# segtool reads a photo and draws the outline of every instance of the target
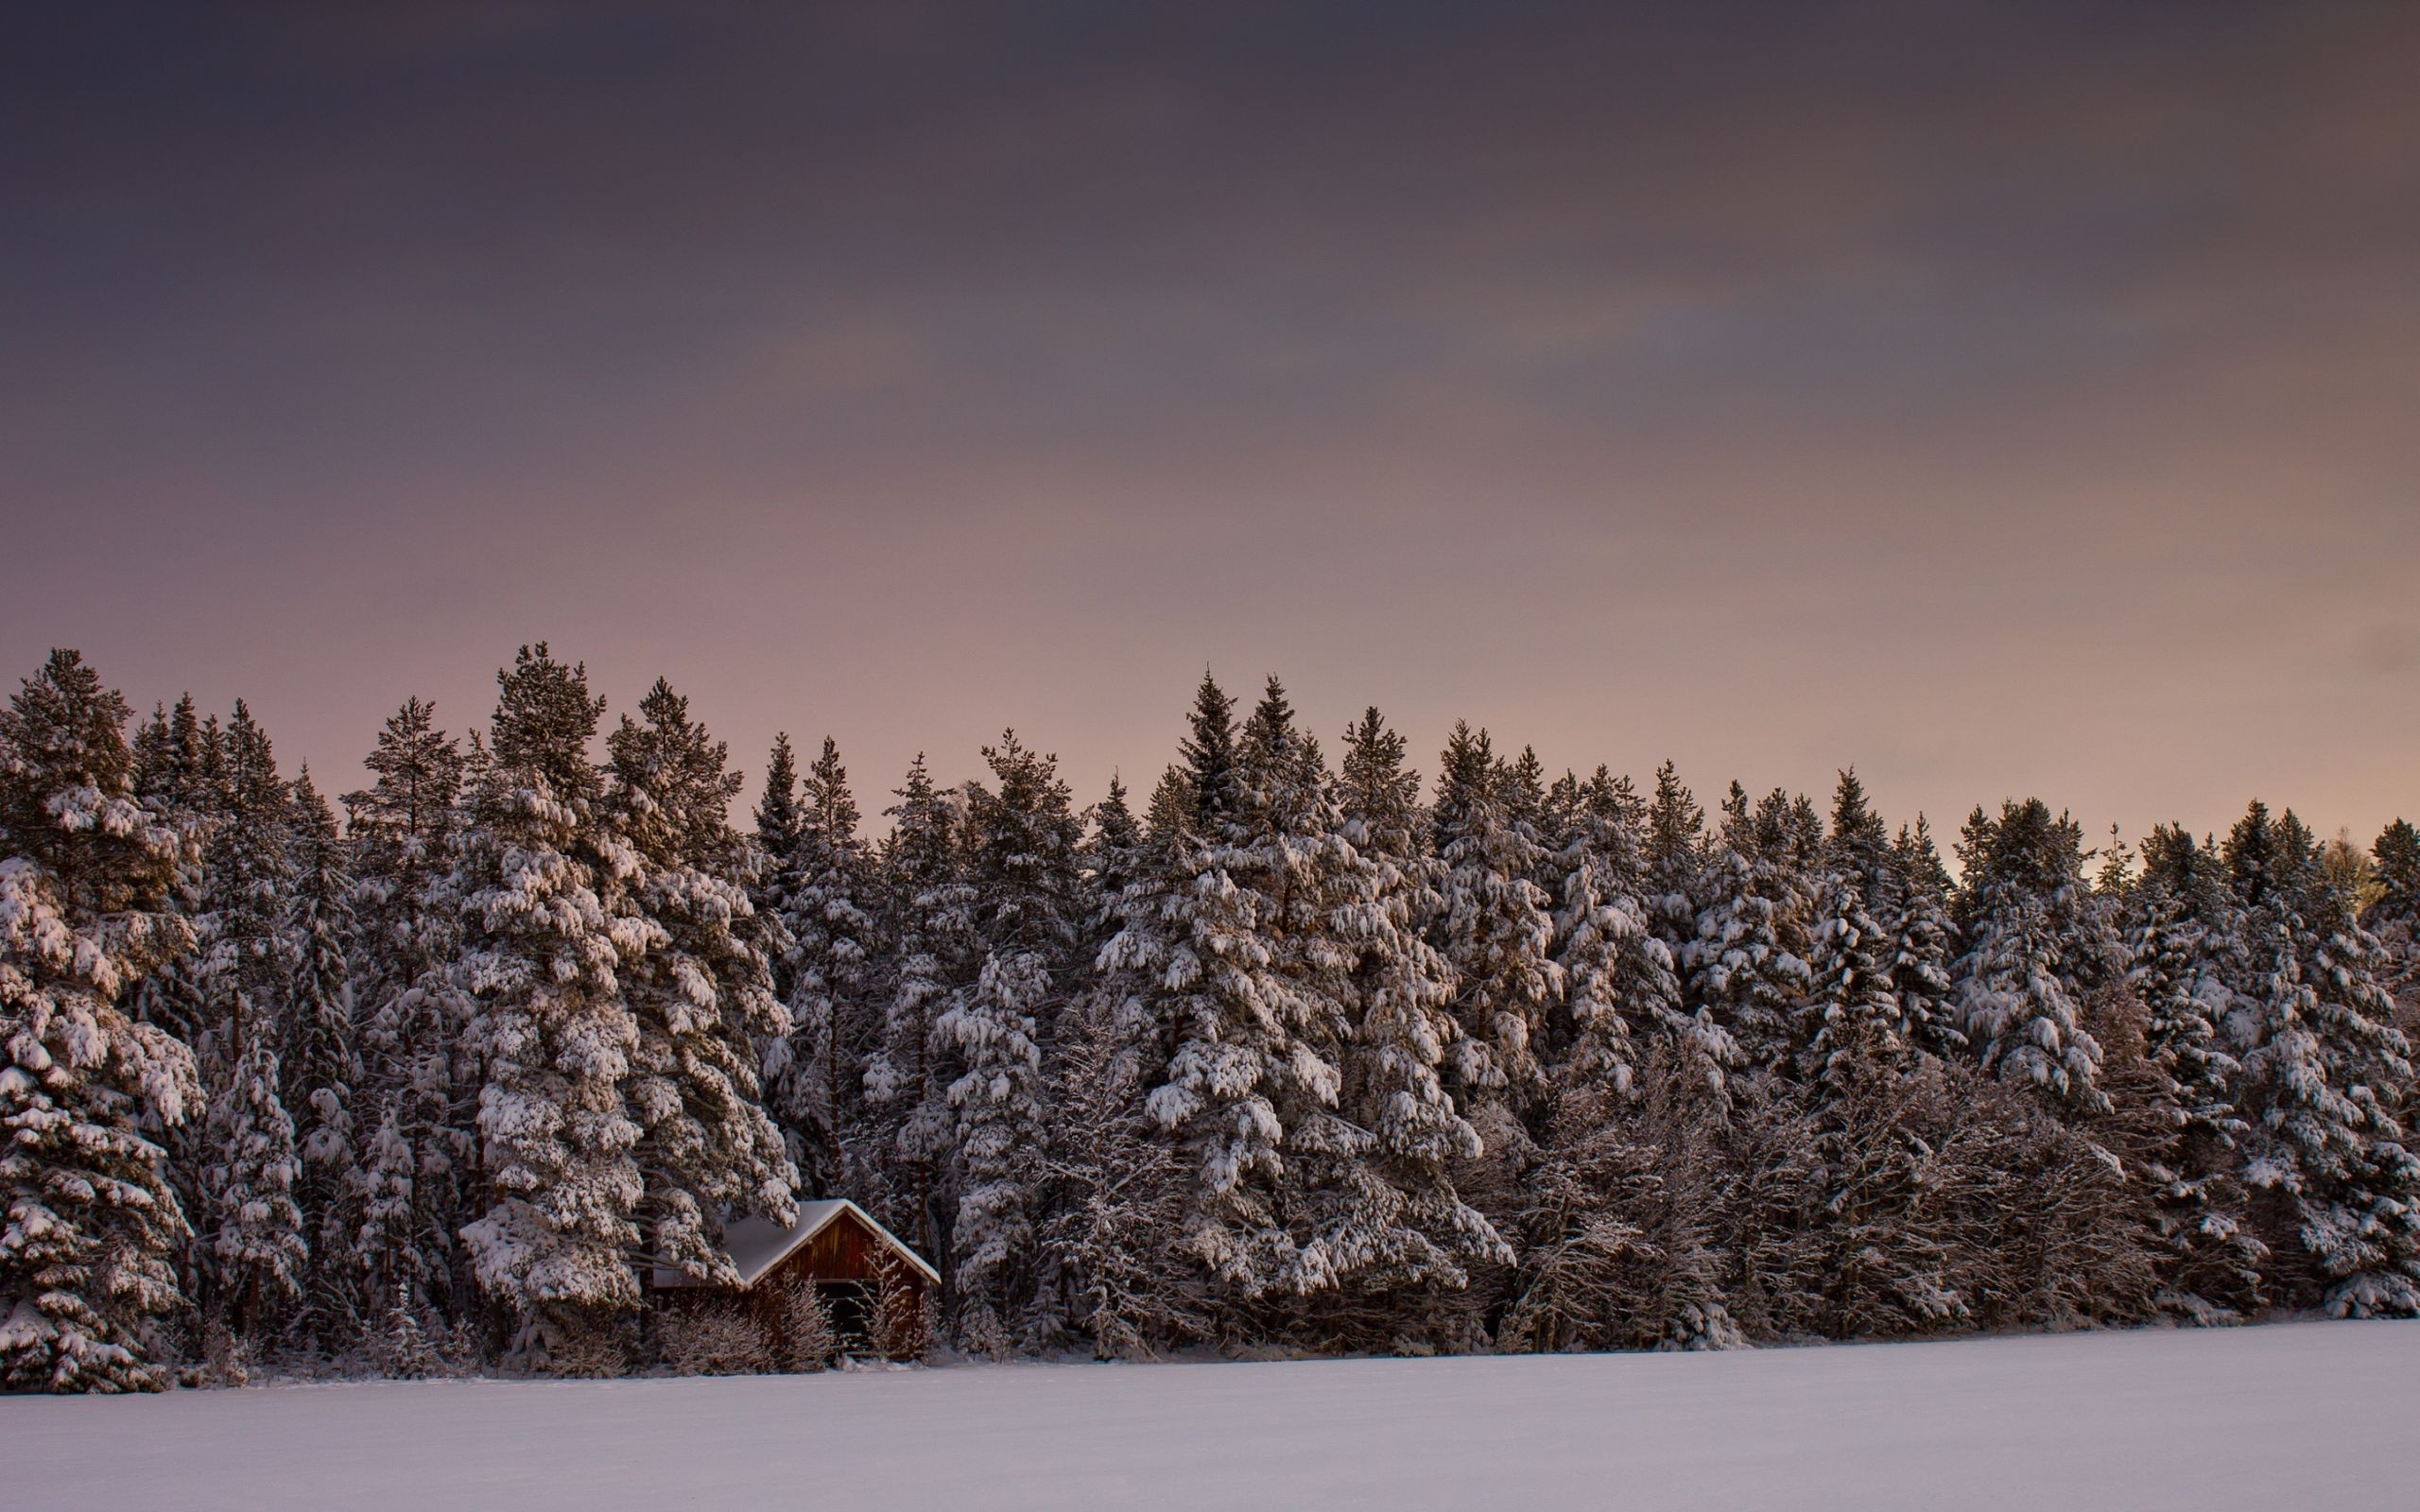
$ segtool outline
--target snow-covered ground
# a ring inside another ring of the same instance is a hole
[[[1110,1507],[1254,1509],[1289,1507],[1996,1508],[2383,1508],[2414,1504],[2415,1426],[2420,1424],[2420,1324],[2344,1323],[1670,1356],[1581,1356],[1245,1364],[973,1366],[814,1377],[564,1383],[484,1382],[318,1385],[117,1399],[0,1399],[8,1507],[259,1508]]]

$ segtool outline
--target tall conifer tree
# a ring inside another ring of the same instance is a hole
[[[656,1263],[703,1280],[735,1280],[737,1274],[720,1243],[723,1214],[755,1213],[784,1226],[794,1220],[797,1173],[761,1097],[757,1043],[788,1031],[788,1016],[774,995],[764,929],[746,893],[749,853],[728,823],[728,806],[742,779],[727,768],[727,747],[689,717],[687,702],[661,678],[609,738],[611,786],[605,799],[619,839],[634,851],[624,903],[647,927],[645,954],[623,972],[623,988],[638,1034],[622,1096],[641,1130],[633,1152],[643,1183],[634,1215],[643,1252]]]
[[[1537,1046],[1564,990],[1563,970],[1552,958],[1554,929],[1547,893],[1531,879],[1545,868],[1545,850],[1519,814],[1538,806],[1520,770],[1496,760],[1488,734],[1458,722],[1443,755],[1432,818],[1436,850],[1444,867],[1439,883],[1443,901],[1433,927],[1433,940],[1456,974],[1455,1014],[1463,1031],[1448,1057],[1449,1084],[1466,1109],[1496,1104],[1520,1116],[1533,1109],[1546,1090]]]
[[[859,833],[859,814],[835,741],[827,736],[809,773],[779,805],[773,796],[784,784],[771,781],[757,818],[760,844],[786,844],[768,859],[777,883],[769,898],[787,940],[775,968],[791,1021],[791,1033],[767,1044],[768,1092],[809,1191],[819,1195],[839,1191],[851,1180],[847,1137],[863,1124],[864,1059],[881,1040],[879,899],[871,857]],[[786,740],[776,744],[774,762],[788,762]]]
[[[628,903],[644,864],[636,850],[605,824],[602,781],[589,751],[605,702],[589,695],[584,665],[562,664],[543,642],[521,648],[511,668],[501,670],[487,762],[473,791],[457,889],[464,912],[458,980],[475,1005],[466,1037],[478,1067],[485,1213],[461,1230],[481,1289],[516,1321],[514,1354],[534,1364],[549,1364],[565,1339],[598,1316],[636,1307],[640,1297],[631,1262],[643,1246],[637,1218],[646,1184],[635,1152],[646,1131],[622,1095],[641,1037],[624,983],[658,938]]]
[[[473,1286],[456,1232],[466,1220],[478,1157],[475,1066],[458,1051],[472,1002],[450,972],[463,929],[457,867],[461,831],[460,800],[470,762],[457,742],[435,725],[433,706],[414,696],[387,719],[364,763],[374,778],[369,788],[344,795],[354,868],[350,907],[357,948],[353,983],[364,1082],[355,1122],[362,1151],[350,1176],[357,1224],[351,1246],[372,1323],[418,1329],[463,1315]]]
[[[310,1332],[324,1348],[340,1348],[352,1341],[361,1322],[353,1174],[359,1152],[356,1105],[363,1079],[354,1015],[350,863],[332,811],[304,768],[293,787],[290,868],[295,878],[285,919],[294,961],[283,1036],[285,1105],[297,1119],[302,1164],[296,1196],[307,1242],[319,1259],[309,1269],[305,1315]]]
[[[2056,1106],[2085,1111],[2105,1110],[2106,1100],[2097,1086],[2100,1048],[2083,1022],[2081,1001],[2118,953],[2084,882],[2079,829],[2037,799],[2007,802],[1997,819],[1975,810],[1960,851],[1967,871],[1961,902],[1967,950],[1955,970],[1964,1031],[1988,1071],[2012,1083],[2035,1089]]]
[[[155,1130],[175,1128],[200,1108],[200,1090],[189,1050],[159,1026],[133,1022],[120,1005],[143,972],[192,948],[190,926],[165,907],[187,836],[134,793],[134,764],[122,731],[130,711],[73,651],[55,651],[0,712],[0,1383],[12,1389],[60,1391],[160,1390],[168,1377],[150,1355],[155,1327],[184,1305],[174,1263],[189,1233]]]
[[[293,892],[293,793],[277,771],[269,737],[240,699],[226,729],[217,819],[205,854],[203,990],[206,1015],[199,1047],[209,1106],[200,1175],[207,1220],[201,1264],[206,1310],[243,1339],[265,1343],[287,1322],[300,1297],[309,1252],[296,1190],[302,1172],[296,1123],[285,1102],[282,1046],[302,958],[286,916]]]

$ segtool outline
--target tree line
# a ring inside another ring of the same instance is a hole
[[[1248,711],[1205,676],[1178,752],[1138,811],[1122,783],[1081,810],[1049,757],[1005,732],[977,781],[943,787],[917,759],[873,840],[833,741],[804,765],[785,736],[745,829],[728,754],[661,679],[610,729],[584,670],[534,644],[503,670],[488,726],[457,738],[415,697],[377,732],[364,787],[329,801],[239,703],[224,720],[183,700],[140,720],[74,651],[54,652],[0,713],[0,1379],[17,1390],[125,1390],[283,1368],[639,1370],[664,1354],[648,1275],[731,1280],[721,1226],[743,1212],[789,1223],[802,1197],[853,1197],[940,1267],[942,1336],[982,1354],[1675,1349],[2176,1319],[2204,1325],[2305,1308],[2355,1316],[2420,1314],[2420,1167],[2402,1143],[2420,966],[2420,832],[2398,820],[2366,850],[2255,802],[2222,839],[2170,825],[2097,848],[2038,799],[1973,811],[1946,865],[1925,821],[1890,830],[1849,771],[1829,802],[1732,786],[1709,815],[1667,763],[1646,792],[1605,769],[1559,775],[1458,725],[1429,783],[1374,708],[1345,730],[1333,764],[1272,679]]]

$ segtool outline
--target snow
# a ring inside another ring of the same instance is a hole
[[[2091,1334],[1694,1355],[1609,1355],[1236,1364],[976,1366],[803,1377],[594,1383],[387,1383],[84,1399],[0,1398],[0,1443],[9,1444],[9,1503],[27,1506],[587,1509],[740,1505],[1218,1508],[1575,1506],[1683,1508],[2225,1509],[2408,1504],[2411,1424],[2420,1404],[2420,1321]]]

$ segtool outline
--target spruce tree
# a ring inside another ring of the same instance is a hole
[[[1131,809],[1128,791],[1119,776],[1114,772],[1106,795],[1086,813],[1087,835],[1080,853],[1085,936],[1094,954],[1114,932],[1114,905],[1148,864],[1145,830]]]
[[[2079,829],[2037,799],[2006,803],[1998,819],[1975,810],[1960,850],[1967,872],[1961,902],[1966,949],[1955,971],[1962,1025],[1985,1070],[2011,1083],[2032,1088],[2055,1105],[2086,1112],[2106,1110],[2107,1101],[2097,1086],[2100,1049],[2082,1021],[2081,1002],[2123,953],[2084,884]]]
[[[2265,1248],[2246,1224],[2239,1143],[2249,1127],[2234,1109],[2230,1084],[2239,1066],[2222,1048],[2218,1029],[2232,1008],[2229,980],[2240,973],[2234,958],[2239,925],[2216,858],[2178,826],[2158,826],[2141,844],[2142,871],[2125,897],[2132,988],[2144,1012],[2142,1057],[2149,1075],[2128,1099],[2163,1124],[2143,1157],[2143,1176],[2152,1188],[2164,1270],[2163,1307],[2194,1321],[2231,1321],[2257,1305]]]
[[[1336,1284],[1338,1258],[1305,1231],[1302,1177],[1288,1158],[1348,1159],[1366,1148],[1370,1139],[1333,1112],[1341,1090],[1340,1050],[1350,1021],[1352,952],[1330,917],[1351,896],[1353,861],[1315,745],[1298,730],[1275,679],[1237,740],[1228,774],[1204,756],[1227,700],[1211,683],[1198,699],[1184,789],[1194,795],[1193,832],[1184,836],[1166,887],[1154,896],[1132,891],[1120,912],[1126,925],[1102,954],[1103,967],[1151,983],[1149,1008],[1167,1061],[1150,1069],[1149,1116],[1179,1142],[1195,1172],[1180,1245],[1229,1296],[1247,1303],[1276,1295],[1309,1296]],[[1232,795],[1224,801],[1203,802],[1204,786]]]
[[[1891,976],[1903,1022],[1915,1047],[1939,1057],[1951,1057],[1968,1049],[1968,1041],[1958,1024],[1952,967],[1951,882],[1922,815],[1912,827],[1903,826],[1893,847],[1888,874],[1895,889],[1895,907],[1885,922],[1891,934]]]
[[[2396,998],[2398,1024],[2408,1036],[2420,1032],[2420,830],[2399,818],[2383,831],[2371,850],[2377,889],[2362,921],[2379,940],[2385,954],[2380,972],[2381,981]]]
[[[1194,809],[1190,826],[1204,837],[1218,834],[1220,826],[1239,804],[1234,703],[1206,670],[1188,717],[1188,736],[1180,744],[1180,761],[1185,770]]]
[[[1689,789],[1679,782],[1674,764],[1668,759],[1656,771],[1656,791],[1649,808],[1647,859],[1651,914],[1658,936],[1678,959],[1694,937],[1698,907],[1696,898],[1704,862],[1705,816]]]
[[[644,928],[644,953],[622,971],[623,989],[637,1033],[622,1095],[640,1130],[633,1152],[643,1183],[634,1216],[643,1252],[655,1263],[704,1280],[737,1279],[720,1241],[724,1214],[755,1213],[784,1226],[794,1220],[797,1177],[773,1121],[762,1107],[757,1043],[788,1031],[787,1015],[774,995],[764,934],[745,889],[749,853],[728,823],[728,806],[742,779],[727,769],[727,747],[689,717],[687,701],[660,678],[608,739],[611,784],[604,800],[618,842],[625,842],[624,906]]]
[[[1724,824],[1708,850],[1695,935],[1684,955],[1689,1003],[1731,1038],[1740,1065],[1773,1069],[1786,1058],[1791,1047],[1792,1023],[1811,984],[1808,937],[1809,885],[1801,858],[1809,848],[1786,796],[1776,789],[1752,812],[1743,789],[1735,782],[1724,806]]]
[[[1373,707],[1346,733],[1337,795],[1343,837],[1351,849],[1343,879],[1350,903],[1339,916],[1355,958],[1350,971],[1352,1025],[1343,1057],[1340,1112],[1369,1143],[1320,1160],[1311,1175],[1317,1237],[1358,1310],[1373,1297],[1403,1299],[1403,1288],[1461,1289],[1477,1263],[1509,1263],[1512,1255],[1489,1221],[1461,1196],[1452,1181],[1452,1163],[1479,1157],[1482,1143],[1443,1087],[1439,1069],[1461,1031],[1450,1010],[1454,987],[1452,968],[1422,936],[1422,924],[1440,911],[1440,865],[1424,847],[1418,774],[1405,767],[1406,742]],[[1397,1336],[1418,1332],[1425,1321],[1406,1319]]]
[[[863,1122],[864,1062],[881,1031],[878,968],[883,944],[872,857],[858,833],[859,814],[835,741],[828,736],[804,782],[770,781],[757,818],[760,845],[785,844],[768,857],[776,884],[767,900],[787,940],[774,969],[791,1021],[790,1034],[767,1042],[765,1065],[769,1103],[783,1125],[808,1192],[822,1196],[852,1185],[846,1140]],[[788,764],[787,742],[775,745],[774,762]]]
[[[935,1026],[978,972],[981,957],[976,928],[976,894],[965,879],[962,806],[958,796],[935,787],[920,752],[895,795],[899,801],[888,812],[895,822],[881,855],[885,895],[884,934],[891,948],[888,975],[890,991],[878,1041],[868,1058],[863,1079],[872,1140],[866,1167],[878,1212],[942,1268],[954,1301],[950,1247],[954,1191],[948,1163],[955,1125]]]
[[[294,893],[294,793],[277,771],[269,737],[240,699],[225,730],[217,817],[205,852],[202,981],[205,1019],[198,1049],[210,1107],[204,1129],[199,1176],[207,1220],[202,1248],[205,1311],[245,1343],[268,1344],[285,1328],[300,1299],[308,1253],[302,1215],[294,1196],[302,1169],[295,1120],[285,1100],[285,1080],[281,1051],[302,955],[287,919]]]
[[[0,712],[0,1382],[11,1389],[69,1392],[162,1389],[168,1378],[152,1358],[157,1325],[185,1306],[174,1262],[190,1233],[154,1132],[178,1127],[200,1107],[200,1088],[189,1050],[159,1026],[134,1022],[120,1005],[138,978],[193,946],[191,928],[165,907],[187,838],[154,804],[134,798],[134,763],[122,731],[131,711],[74,652],[57,650]]]
[[[1072,984],[1084,922],[1077,854],[1081,831],[1053,757],[1026,748],[1011,730],[982,753],[999,787],[968,786],[968,862],[983,958],[975,985],[934,1022],[935,1038],[957,1072],[945,1093],[954,1114],[959,1196],[952,1234],[962,1335],[974,1346],[999,1353],[1045,1284],[1035,1274],[1046,1122],[1044,1057]]]
[[[1864,1058],[1896,1066],[1905,1057],[1910,1039],[1893,980],[1893,950],[1891,938],[1866,907],[1865,891],[1854,874],[1842,868],[1825,877],[1813,912],[1810,986],[1798,1033],[1803,1072],[1809,1079],[1832,1082],[1845,1074],[1850,1060]]]
[[[637,1214],[647,1184],[634,1152],[646,1131],[622,1095],[641,1030],[625,994],[625,973],[636,969],[659,936],[627,904],[643,862],[604,822],[601,777],[588,751],[605,703],[589,696],[584,665],[560,663],[544,642],[521,648],[511,668],[501,670],[486,763],[470,796],[470,819],[454,890],[461,900],[462,936],[457,980],[474,1005],[465,1039],[478,1064],[483,1214],[460,1230],[480,1289],[515,1321],[514,1357],[542,1366],[596,1317],[636,1307],[640,1297],[631,1260],[642,1251]]]
[[[363,1083],[354,1120],[360,1155],[348,1175],[355,1228],[348,1246],[370,1322],[422,1330],[463,1317],[474,1288],[456,1233],[468,1218],[478,1152],[476,1067],[458,1052],[472,1001],[450,973],[463,929],[457,868],[464,817],[459,807],[471,759],[436,722],[433,706],[414,696],[387,719],[363,765],[374,777],[371,787],[344,795],[353,864],[350,909],[357,947],[353,986]]]
[[[1647,1036],[1688,1033],[1674,955],[1654,929],[1645,842],[1645,811],[1627,783],[1599,766],[1587,783],[1573,783],[1561,854],[1564,882],[1555,925],[1557,962],[1565,975],[1567,1036],[1555,1057],[1555,1081],[1602,1081],[1618,1096],[1629,1095]]]
[[[1840,772],[1830,829],[1819,862],[1821,872],[1808,932],[1810,986],[1794,1036],[1801,1053],[1802,1072],[1812,1079],[1831,1081],[1844,1070],[1843,1057],[1859,1054],[1895,1067],[1910,1047],[1910,1035],[1896,986],[1897,941],[1879,920],[1904,890],[1885,827],[1852,769]]]
[[[778,732],[769,752],[761,796],[754,813],[756,842],[770,863],[765,880],[771,888],[769,898],[774,907],[786,896],[786,888],[770,880],[784,876],[786,860],[794,851],[804,829],[804,816],[798,800],[798,777],[795,753],[786,732]]]
[[[1463,1029],[1446,1062],[1450,1086],[1465,1108],[1497,1105],[1520,1116],[1534,1108],[1546,1090],[1536,1046],[1564,990],[1563,971],[1552,958],[1554,929],[1548,895],[1531,878],[1545,868],[1545,850],[1518,811],[1538,806],[1519,769],[1497,761],[1487,733],[1458,722],[1443,755],[1432,818],[1435,849],[1444,866],[1439,882],[1443,900],[1431,938],[1457,976],[1454,1014]]]
[[[2407,1150],[2400,1113],[2412,1083],[2409,1045],[2393,1022],[2393,1003],[2377,980],[2377,942],[2358,921],[2357,900],[2327,885],[2308,831],[2290,813],[2274,820],[2256,802],[2231,834],[2224,852],[2237,900],[2247,911],[2253,977],[2229,1023],[2243,1064],[2237,1101],[2250,1126],[2245,1181],[2256,1191],[2290,1299],[2319,1302],[2337,1315],[2411,1315],[2420,1310],[2420,1162]]]
[[[309,1270],[305,1317],[311,1335],[323,1347],[339,1349],[355,1337],[362,1320],[353,1182],[358,1151],[357,1101],[363,1079],[353,1009],[349,857],[332,811],[303,768],[293,787],[290,868],[294,879],[285,922],[294,960],[283,1032],[284,1103],[297,1120],[301,1171],[295,1194],[306,1240],[316,1259]]]

